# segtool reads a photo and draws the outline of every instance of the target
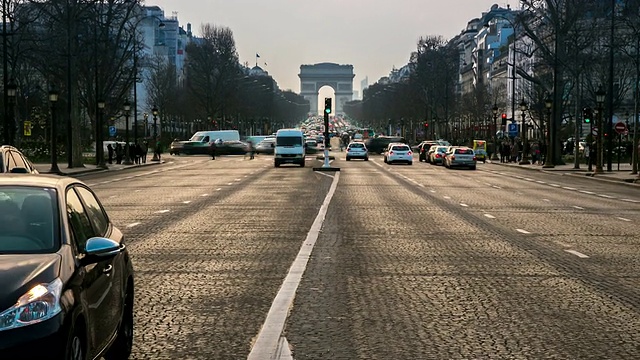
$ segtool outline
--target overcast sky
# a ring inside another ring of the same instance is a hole
[[[360,90],[360,81],[368,76],[370,84],[387,75],[393,67],[400,67],[406,64],[420,36],[441,35],[448,39],[460,33],[470,19],[478,17],[496,3],[505,7],[508,1],[472,0],[147,0],[146,5],[159,5],[165,12],[165,16],[170,16],[175,11],[182,26],[190,22],[197,36],[202,23],[210,23],[229,27],[233,32],[241,62],[255,66],[255,53],[260,55],[258,64],[271,74],[282,88],[300,92],[299,75],[300,64],[312,64],[322,62],[331,62],[354,65],[354,90]],[[508,0],[512,7],[516,7],[517,0]]]

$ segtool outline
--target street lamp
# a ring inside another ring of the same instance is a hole
[[[494,107],[492,108],[492,112],[494,119],[495,128],[494,139],[494,149],[492,153],[491,158],[492,161],[497,160],[499,160],[497,153],[499,147],[498,144],[498,134],[497,136],[498,128],[497,120],[499,109],[496,103],[494,101]]]
[[[521,114],[522,118],[522,135],[523,143],[522,154],[522,158],[519,164],[522,165],[530,164],[529,158],[528,133],[528,127],[526,123],[525,113],[528,108],[528,104],[523,98],[519,105],[520,105]]]
[[[602,161],[603,159],[603,150],[602,148],[604,127],[603,120],[603,107],[606,95],[606,93],[601,84],[596,92],[596,101],[598,109],[598,130],[596,148],[596,166],[595,173],[603,173]]]
[[[152,109],[153,121],[153,138],[155,143],[154,146],[154,154],[152,160],[153,161],[160,161],[160,159],[158,156],[158,150],[157,127],[157,122],[158,110],[156,106],[155,105]]]
[[[545,123],[543,120],[541,123],[541,136],[543,147],[542,151],[540,153],[542,157],[544,152],[545,159],[543,167],[546,168],[554,168],[553,158],[552,151],[550,144],[550,133],[549,129],[551,128],[553,101],[550,94],[547,94],[545,101],[545,108],[547,112],[547,119],[549,126],[545,132]]]
[[[129,120],[131,105],[127,98],[124,103],[123,106],[125,117],[125,142],[126,140],[125,149],[125,158],[124,165],[131,165],[132,163],[130,155],[130,151],[129,128]]]
[[[62,174],[58,166],[57,161],[58,154],[57,151],[57,131],[56,108],[56,104],[58,100],[58,94],[57,90],[52,86],[49,92],[49,99],[51,107],[51,124],[50,145],[51,167],[48,173],[57,174]]]
[[[17,92],[17,88],[16,84],[11,80],[8,85],[6,90],[8,99],[8,145],[14,145],[15,127],[15,112],[14,108],[16,97]]]
[[[107,167],[105,161],[103,143],[103,115],[105,106],[105,102],[101,100],[97,101],[98,113],[98,117],[96,123],[96,162],[97,168],[106,169]]]

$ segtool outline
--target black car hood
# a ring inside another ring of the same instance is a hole
[[[49,283],[58,277],[60,266],[61,256],[56,253],[51,254],[0,254],[0,312],[4,311],[15,304],[19,297],[23,295],[34,286],[41,283]]]

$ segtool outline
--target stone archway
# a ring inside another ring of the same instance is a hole
[[[333,63],[321,63],[312,65],[301,65],[299,74],[300,82],[301,95],[310,102],[310,112],[316,113],[318,106],[318,94],[321,87],[325,86],[329,86],[335,90],[335,103],[333,106],[335,115],[339,115],[343,114],[344,103],[353,100],[353,79],[355,75],[353,72],[353,65],[341,65]]]

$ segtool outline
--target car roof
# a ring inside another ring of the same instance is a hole
[[[31,186],[55,188],[62,189],[73,183],[79,183],[84,184],[79,180],[71,177],[45,174],[15,174],[9,173],[0,177],[0,186],[9,186],[13,185],[22,186]]]

